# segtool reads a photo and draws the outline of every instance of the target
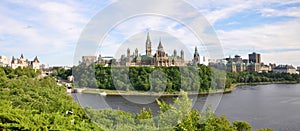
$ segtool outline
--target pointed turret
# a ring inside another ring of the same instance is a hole
[[[15,59],[13,55],[11,63],[14,63]]]
[[[162,42],[161,44],[161,40],[160,38],[158,49],[161,50],[163,49]]]
[[[177,55],[177,53],[176,48],[173,53],[174,57],[178,56]]]
[[[127,52],[127,56],[129,59],[130,55],[130,49],[128,47]]]
[[[34,59],[34,62],[38,62],[39,64],[39,61],[37,57],[37,55]]]
[[[194,57],[197,56],[199,56],[198,50],[196,45],[195,47],[195,50]]]
[[[194,57],[193,61],[195,65],[196,64],[199,63],[200,59],[198,51],[197,46],[195,48]]]
[[[23,53],[22,52],[20,59],[24,59]]]
[[[183,62],[184,60],[184,52],[185,51],[181,50],[181,58]]]
[[[147,32],[147,38],[146,42],[150,42],[151,43],[149,32]]]
[[[139,56],[138,55],[138,49],[136,47],[135,52],[135,57]]]

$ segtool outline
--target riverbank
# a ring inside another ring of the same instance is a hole
[[[233,91],[237,86],[248,85],[253,86],[258,85],[262,85],[277,84],[296,84],[299,82],[295,81],[277,81],[273,82],[260,82],[246,83],[238,83],[232,84],[230,88],[224,89],[227,91]]]
[[[105,95],[110,96],[178,96],[181,94],[178,92],[169,93],[167,92],[163,92],[159,93],[155,92],[135,91],[131,91],[113,90],[102,89],[88,88],[77,88],[77,93],[83,93],[98,94],[102,95],[105,91]],[[298,82],[294,81],[280,81],[276,82],[264,82],[246,83],[238,83],[232,84],[230,88],[223,89],[219,90],[211,90],[207,92],[186,92],[190,95],[205,95],[214,94],[225,93],[229,93],[233,91],[237,86],[248,85],[259,85],[278,84],[295,84]]]

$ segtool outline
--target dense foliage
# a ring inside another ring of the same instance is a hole
[[[210,90],[217,89],[222,89],[224,86],[229,87],[231,86],[226,84],[227,83],[225,78],[227,73],[207,66],[201,66],[171,67],[104,67],[100,65],[91,65],[89,66],[78,66],[73,68],[73,73],[75,80],[75,85],[82,87],[97,87],[101,89],[108,89],[115,90],[113,89],[124,90],[133,90],[146,91],[163,92],[163,91],[171,93],[172,92],[177,92],[181,90],[196,92],[206,92]]]
[[[4,129],[13,130],[75,130],[98,129],[96,125],[92,124],[81,108],[71,97],[66,95],[64,87],[58,86],[53,78],[47,77],[39,79],[33,78],[40,73],[28,68],[12,70],[8,68],[0,68],[0,100],[0,130]],[[73,114],[66,114],[67,111],[73,112]]]
[[[263,73],[253,72],[246,71],[242,72],[231,72],[227,73],[228,78],[229,78],[232,83],[246,83],[263,82],[272,82],[289,81],[293,81],[299,83],[300,81],[300,75],[298,74],[281,73],[271,72],[261,72]]]
[[[67,77],[72,75],[72,70],[70,69],[65,69],[61,67],[55,67],[51,69],[52,73],[52,76],[56,76],[65,80],[67,79]]]
[[[181,92],[183,97],[175,99],[175,105],[169,105],[161,101],[157,101],[160,107],[159,115],[155,117],[152,116],[152,111],[150,110],[143,109],[140,114],[132,114],[119,110],[113,110],[109,109],[103,110],[95,110],[88,108],[85,109],[91,118],[100,126],[105,130],[123,130],[158,130],[191,131],[246,131],[251,131],[252,129],[250,125],[246,122],[240,121],[235,121],[231,123],[227,120],[225,116],[220,117],[216,116],[208,109],[203,113],[196,110],[190,110],[192,105],[192,101],[187,97],[187,93]],[[273,131],[270,129],[261,129],[261,131]]]

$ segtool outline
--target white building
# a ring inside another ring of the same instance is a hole
[[[39,70],[40,68],[40,64],[38,63],[40,63],[37,57],[38,56],[36,56],[33,61],[30,62],[31,69],[32,68],[36,70]]]
[[[291,65],[280,65],[276,66],[273,70],[275,72],[281,73],[285,73],[296,74],[297,73],[296,68]]]
[[[10,65],[10,58],[5,56],[0,56],[0,66],[7,67],[11,66]]]
[[[23,54],[22,53],[20,58],[15,58],[14,56],[12,57],[11,66],[12,69],[15,69],[19,67],[23,68],[30,67],[36,70],[40,69],[40,63],[36,55],[36,57],[35,57],[33,61],[29,61],[29,60],[24,58]]]
[[[200,57],[200,64],[202,64],[208,66],[209,64],[208,57],[206,56],[202,56],[204,57]]]
[[[19,59],[14,57],[13,55],[12,59],[11,64],[12,69],[15,69],[19,67],[24,68],[28,67],[29,63],[29,61],[28,60],[24,58],[23,54],[22,53]]]

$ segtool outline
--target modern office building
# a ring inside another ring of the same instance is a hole
[[[251,53],[253,54],[249,54],[249,63],[261,63],[261,55],[255,52]]]

